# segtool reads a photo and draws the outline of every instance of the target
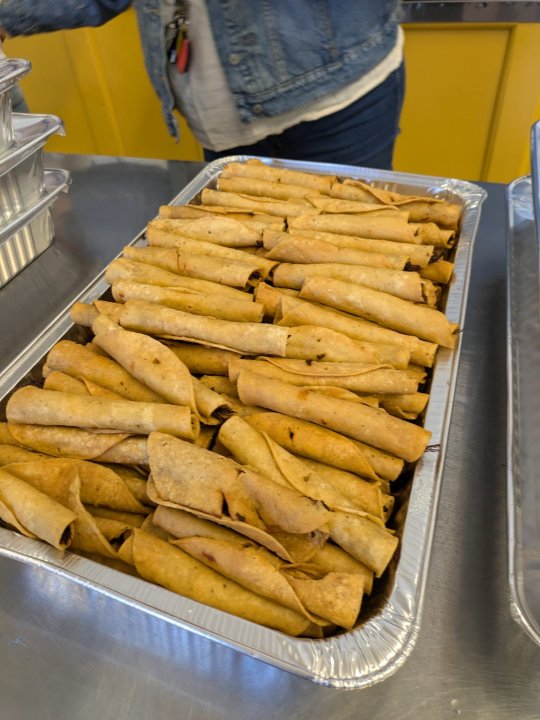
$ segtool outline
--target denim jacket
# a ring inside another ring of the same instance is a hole
[[[217,49],[241,119],[248,122],[263,115],[274,116],[315,100],[359,78],[385,58],[395,44],[400,16],[399,0],[206,0]],[[61,4],[54,0],[0,0],[0,24],[11,35],[25,35],[62,29],[101,25],[132,5],[137,13],[146,67],[153,86],[161,101],[164,117],[171,134],[178,138],[178,125],[173,114],[175,101],[167,76],[167,54],[162,9],[165,4],[175,4],[176,0],[81,0]]]

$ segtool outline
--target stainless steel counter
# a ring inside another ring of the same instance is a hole
[[[447,719],[531,720],[540,718],[540,650],[510,618],[506,573],[505,422],[505,186],[487,185],[489,196],[484,205],[473,265],[462,356],[420,637],[410,658],[393,677],[367,690],[347,691],[320,687],[173,626],[43,570],[0,557],[0,719],[5,720],[51,719],[88,720],[98,717],[116,720],[242,718],[305,720],[432,720]],[[5,365],[141,228],[161,204],[171,198],[201,168],[198,164],[53,155],[49,163],[73,171],[72,191],[55,206],[57,237],[52,247],[0,292],[0,361]]]

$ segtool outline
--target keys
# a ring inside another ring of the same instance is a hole
[[[174,16],[173,20],[167,27],[168,32],[172,34],[172,40],[168,52],[168,59],[169,63],[176,65],[178,72],[182,74],[188,71],[191,51],[191,41],[189,37],[189,20],[186,12]]]

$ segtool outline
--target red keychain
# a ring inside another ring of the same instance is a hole
[[[182,74],[188,71],[191,51],[191,40],[189,39],[188,28],[189,23],[187,18],[183,18],[179,33],[176,58],[176,65],[178,72]]]

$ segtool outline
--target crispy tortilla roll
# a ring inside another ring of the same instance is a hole
[[[375,187],[358,180],[347,179],[342,182],[335,182],[330,189],[330,195],[337,198],[397,206],[408,211],[410,222],[433,222],[445,227],[456,229],[459,222],[461,211],[461,206],[438,199],[424,196],[408,196],[404,194]]]
[[[215,258],[208,255],[197,255],[184,252],[176,248],[152,247],[145,247],[141,248],[128,246],[122,251],[125,258],[160,268],[167,272],[212,282],[244,290],[254,286],[261,277],[261,273],[254,265],[225,258]]]
[[[237,397],[236,387],[236,383],[232,381],[227,377],[219,375],[205,375],[200,378],[201,383],[202,383],[217,393],[228,395],[233,397]]]
[[[279,485],[271,480],[243,468],[237,463],[212,452],[161,433],[152,433],[148,442],[150,465],[153,481],[159,498],[218,517],[223,515],[225,506],[229,516],[246,522],[260,529],[274,528],[288,533],[305,534],[323,528],[327,520],[328,512],[322,505],[311,500],[292,488]]]
[[[130,400],[155,403],[163,402],[163,398],[133,376],[124,368],[112,359],[100,356],[90,351],[83,346],[69,340],[61,340],[48,353],[46,363],[51,370],[57,370],[80,380],[88,380]]]
[[[409,221],[409,214],[405,210],[401,210],[394,206],[383,206],[370,203],[365,203],[328,197],[308,197],[309,203],[323,213],[360,214],[369,214],[370,217],[391,217],[404,219],[405,221]]]
[[[196,341],[248,354],[257,354],[285,356],[288,332],[286,328],[257,323],[236,323],[208,317],[203,317],[141,301],[129,301],[123,307],[121,325],[126,328],[155,335],[168,337],[174,339]]]
[[[292,610],[252,592],[232,581],[195,559],[179,548],[140,529],[135,529],[133,535],[133,560],[138,573],[145,579],[198,602],[280,631],[293,636],[305,634],[312,624],[308,618]]]
[[[218,348],[210,347],[183,342],[167,343],[171,349],[186,365],[192,374],[199,375],[205,374],[226,376],[228,373],[228,365],[230,358],[234,357],[236,353]]]
[[[120,511],[106,508],[91,506],[86,506],[86,509],[93,517],[108,518],[132,527],[141,527],[148,515],[144,514]]]
[[[100,455],[96,455],[93,459],[99,462],[104,462],[131,465],[140,466],[148,466],[147,441],[145,436],[139,437],[129,437],[110,447]],[[202,428],[194,442],[198,442],[203,433]]]
[[[275,199],[289,202],[304,201],[307,197],[320,195],[316,189],[285,183],[252,178],[246,178],[238,176],[225,177],[221,176],[217,182],[217,187],[220,191]]]
[[[87,327],[91,327],[92,323],[99,313],[94,304],[91,304],[78,302],[73,304],[70,310],[70,316],[73,322]],[[115,303],[103,303],[105,307],[110,305],[117,307]],[[113,317],[113,313],[106,312],[108,316]],[[118,313],[121,311],[118,307]]]
[[[20,447],[15,444],[0,444],[0,467],[10,464],[20,462],[25,462],[42,459],[47,456],[42,454]]]
[[[281,299],[285,296],[298,296],[298,291],[284,288],[277,288],[265,283],[260,283],[254,291],[254,295],[256,302],[262,304],[264,307],[264,319],[271,320],[275,315],[280,305]]]
[[[394,497],[382,492],[380,483],[361,479],[352,473],[306,458],[302,458],[303,463],[347,498],[356,506],[374,517],[387,521],[394,506]]]
[[[256,246],[261,244],[260,232],[236,220],[226,217],[203,217],[193,220],[167,217],[170,210],[167,206],[161,206],[160,211],[160,217],[152,221],[152,226],[169,233],[177,234],[183,237],[199,240],[227,247],[239,248]]]
[[[113,399],[101,397],[79,396],[27,386],[19,389],[11,396],[6,409],[8,422],[47,425],[60,425],[85,429],[95,428],[146,435],[154,431],[168,432],[172,435],[192,440],[196,437],[197,425],[189,407]]]
[[[273,199],[229,192],[222,192],[206,188],[201,192],[201,200],[203,205],[229,207],[254,213],[263,213],[276,216],[283,218],[301,215],[317,214],[319,211],[308,204],[297,204],[302,201],[290,202],[282,201]]]
[[[372,590],[373,584],[374,572],[361,563],[340,547],[328,542],[314,554],[311,561],[316,567],[321,568],[323,572],[340,572],[357,574],[363,578],[364,588],[364,593],[370,594]]]
[[[423,267],[429,263],[435,249],[431,246],[412,243],[398,242],[386,239],[363,238],[358,236],[305,229],[289,233],[283,233],[272,228],[263,230],[263,239],[269,238],[276,238],[277,233],[286,237],[300,239],[311,239],[326,242],[343,249],[359,250],[365,252],[373,252],[403,258],[414,266]]]
[[[90,394],[88,389],[83,380],[78,380],[65,373],[56,370],[50,371],[44,367],[44,374],[46,373],[43,387],[46,389],[68,392],[75,394],[86,395]]]
[[[355,265],[324,263],[300,264],[281,263],[275,270],[273,276],[273,283],[279,287],[285,287],[300,290],[306,281],[314,277],[329,278],[340,280],[377,290],[416,303],[426,303],[432,306],[436,304],[438,295],[437,290],[431,281],[421,278],[418,273]]]
[[[383,527],[367,518],[340,512],[331,514],[331,539],[374,572],[376,577],[380,577],[388,565],[399,543],[398,538]]]
[[[47,455],[89,460],[99,456],[130,436],[126,433],[97,433],[73,428],[45,426],[41,425],[11,423],[9,427],[13,438],[21,445]]]
[[[222,396],[196,378],[192,378],[194,396],[196,407],[202,421],[207,425],[211,425],[218,424],[233,414],[234,410],[228,401]]]
[[[35,486],[39,487],[42,478],[47,478],[48,488],[61,488],[69,475],[76,471],[80,479],[80,498],[83,503],[96,506],[100,506],[122,511],[144,513],[145,509],[144,505],[136,499],[124,480],[119,474],[108,468],[98,464],[81,460],[58,458],[49,458],[13,464],[7,468],[11,473]]]
[[[317,624],[323,625],[330,623],[350,629],[354,624],[359,614],[364,583],[359,575],[331,573],[320,579],[314,579],[298,570],[291,571],[277,558],[264,548],[246,544],[242,547],[236,544],[212,538],[191,537],[173,541],[172,544],[181,548],[200,561],[255,593],[281,604],[304,615]]]
[[[120,280],[112,285],[113,296],[118,303],[124,303],[130,300],[140,300],[151,302],[198,315],[205,315],[232,321],[262,322],[265,306],[252,301],[253,296],[246,293],[245,300],[227,297],[223,298],[216,294],[210,295],[140,283],[124,280]]]
[[[316,424],[279,413],[265,412],[247,418],[248,423],[265,432],[279,444],[295,454],[348,471],[365,478],[376,480],[378,476],[391,480],[396,479],[402,471],[404,464],[403,460],[348,438],[334,431],[320,427]]]
[[[6,523],[16,529],[24,535],[31,538],[40,538],[59,550],[64,550],[71,544],[73,533],[73,526],[77,516],[74,512],[4,469],[0,469],[0,518]]]
[[[105,280],[111,285],[120,280],[128,280],[140,283],[194,291],[196,292],[235,298],[246,300],[246,293],[236,288],[199,278],[176,274],[155,266],[132,260],[124,257],[113,260],[106,269]]]
[[[409,361],[422,366],[431,367],[434,362],[437,349],[437,345],[378,325],[362,318],[341,312],[335,309],[303,300],[299,298],[282,298],[276,323],[290,328],[306,325],[311,325],[331,329],[360,342],[369,343],[369,348],[378,349],[378,358],[380,362],[385,362],[399,368],[404,368]],[[393,353],[388,351],[388,346],[394,347]]]
[[[416,420],[425,409],[429,400],[429,394],[417,392],[412,394],[385,395],[380,398],[381,403],[380,406],[389,413],[406,420]]]
[[[453,263],[441,259],[429,264],[420,271],[421,276],[437,283],[444,284],[448,284],[452,278],[454,266]]]
[[[280,485],[292,487],[308,497],[322,501],[331,510],[345,510],[353,514],[361,510],[336,488],[303,464],[301,460],[289,453],[275,442],[267,435],[250,425],[239,416],[228,419],[220,428],[218,438],[240,464],[251,467]]]
[[[344,435],[368,444],[410,462],[418,460],[426,449],[431,433],[420,427],[391,416],[383,410],[330,397],[304,389],[297,388],[277,380],[265,378],[244,370],[238,375],[237,386],[240,400],[246,404],[257,405],[321,425]]]
[[[127,524],[115,519],[98,516],[93,516],[95,524],[99,530],[111,545],[117,546],[124,542],[134,526]]]
[[[451,348],[455,348],[458,325],[449,321],[443,313],[433,308],[409,302],[382,292],[340,281],[326,278],[311,278],[304,285],[300,294],[303,298],[324,304],[362,317],[399,332],[415,336],[423,340]]]
[[[162,206],[160,209],[160,217],[164,217],[178,219],[184,219],[219,218],[226,217],[240,222],[247,227],[255,230],[260,233],[268,224],[280,229],[284,229],[285,223],[283,218],[263,213],[252,213],[241,208],[236,209],[227,207],[186,204],[182,206]]]
[[[267,358],[254,360],[235,358],[229,362],[229,378],[235,382],[243,369],[301,387],[321,385],[344,388],[354,392],[379,394],[390,393],[399,394],[416,393],[417,383],[403,371],[358,363],[317,362],[285,359]]]
[[[194,412],[196,408],[191,373],[185,365],[167,346],[144,334],[125,330],[105,316],[100,316],[93,322],[94,343],[104,350],[133,376],[171,404],[189,406]]]
[[[287,237],[287,234],[269,230],[264,236],[264,245],[267,250],[266,258],[292,263],[334,263],[378,267],[403,270],[407,261],[407,255],[393,255],[374,252],[369,252],[351,248],[341,248],[326,241],[297,237]],[[279,238],[272,235],[273,231]]]
[[[422,239],[415,234],[415,229],[404,219],[400,217],[372,217],[368,215],[327,214],[319,215],[298,213],[288,218],[288,225],[289,229],[300,234],[305,230],[312,230],[336,233],[346,235],[357,235],[362,237],[418,244],[422,244]]]
[[[150,222],[147,227],[146,235],[149,246],[180,250],[179,255],[186,254],[209,256],[213,258],[222,258],[235,262],[251,265],[260,272],[262,277],[266,278],[278,262],[268,259],[256,254],[248,253],[241,250],[226,247],[199,240],[184,238],[157,228]]]
[[[152,222],[147,225],[146,236],[149,246],[178,251],[179,256],[192,254],[198,256],[209,256],[213,258],[222,258],[235,262],[251,265],[260,272],[262,277],[267,277],[277,263],[258,254],[218,245],[200,240],[185,238],[175,234],[166,232],[154,226]]]
[[[324,194],[329,194],[331,186],[338,179],[333,175],[316,174],[305,172],[268,166],[258,159],[251,159],[243,163],[230,163],[224,167],[220,177],[223,179],[233,177],[251,178],[270,182],[288,184],[309,188]]]
[[[434,223],[409,223],[413,229],[416,237],[420,238],[421,243],[427,245],[431,245],[437,248],[447,248],[451,246],[455,238],[455,232],[452,230],[448,230],[440,228]]]

